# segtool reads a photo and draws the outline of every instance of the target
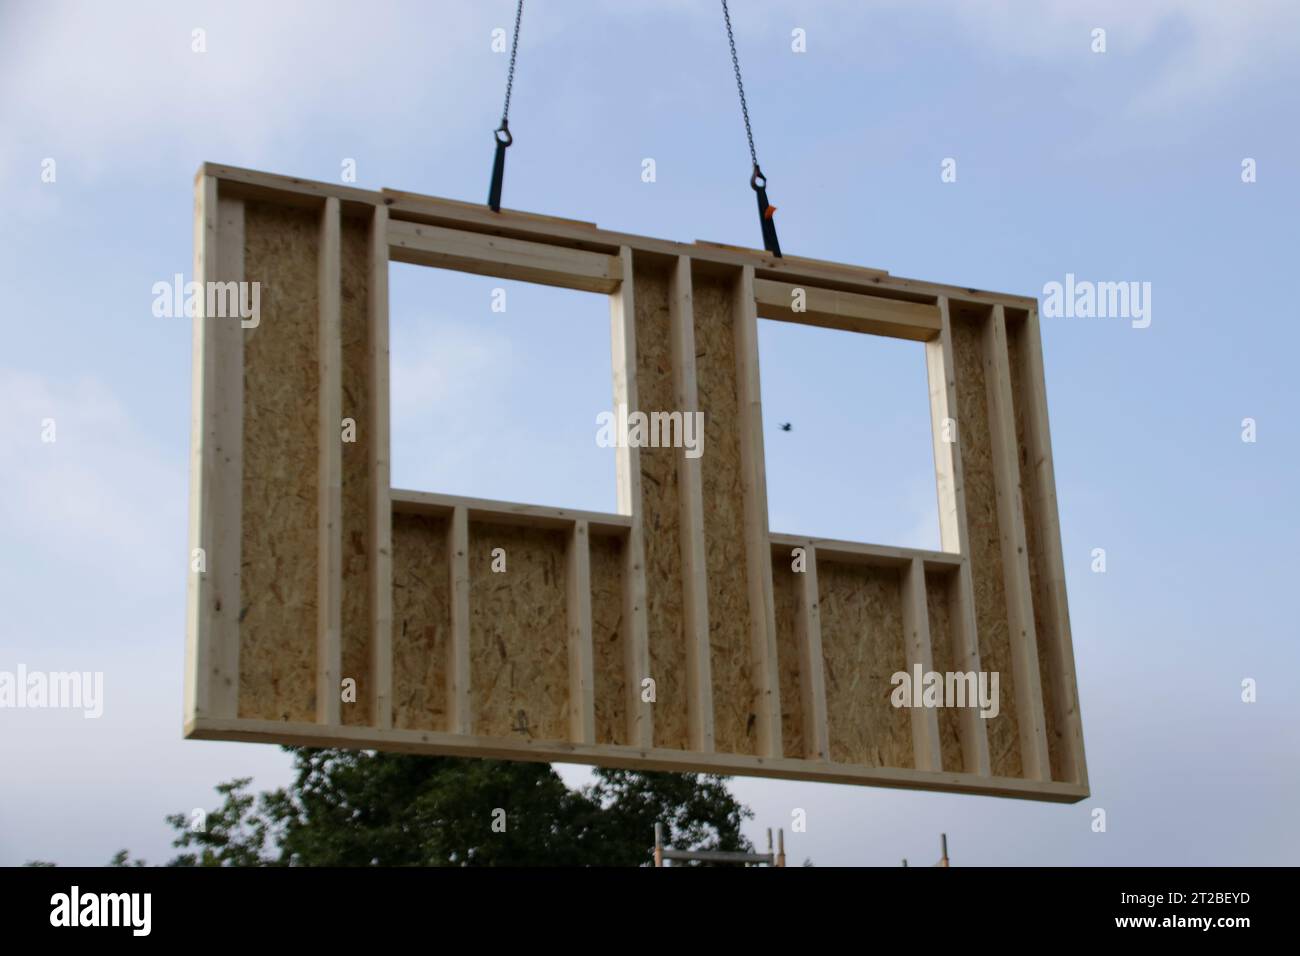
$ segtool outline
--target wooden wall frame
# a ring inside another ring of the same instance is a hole
[[[189,580],[184,735],[191,737],[737,774],[1075,802],[1089,795],[1067,605],[1036,300],[894,277],[885,272],[709,243],[683,244],[614,233],[593,225],[388,190],[375,192],[209,164],[196,175],[195,280],[260,283],[260,322],[201,315],[195,326],[190,540],[205,560]],[[618,514],[593,513],[394,489],[389,486],[388,262],[415,263],[610,294],[615,405],[706,414],[706,454],[693,460],[676,449],[623,447],[618,452]],[[925,342],[943,550],[929,551],[773,533],[768,526],[757,342],[758,316]],[[999,671],[1002,713],[985,720],[972,708],[891,708],[889,674],[915,666],[942,671]],[[509,587],[492,578],[487,550],[500,544],[510,553]],[[340,681],[356,681],[356,702],[341,702]],[[356,422],[356,442],[341,442],[342,419]],[[642,700],[643,678],[656,679],[656,701]],[[805,550],[806,572],[791,570],[793,549]],[[797,289],[807,310],[790,309]]]

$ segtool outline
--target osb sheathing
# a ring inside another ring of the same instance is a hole
[[[393,626],[392,635],[393,724],[395,728],[443,731],[448,729],[447,675],[450,633],[450,573],[448,561],[448,518],[394,513],[392,531]]]
[[[981,330],[988,313],[967,316],[954,310],[951,324],[956,378],[958,431],[961,453],[979,649],[982,670],[1000,673],[999,715],[985,720],[992,773],[998,776],[1022,777],[1008,617],[1000,540],[998,508],[992,457]]]
[[[624,656],[623,577],[624,546],[621,537],[589,536],[590,553],[591,605],[593,644],[593,684],[596,743],[628,744],[627,728],[626,687]]]
[[[900,571],[894,568],[817,561],[830,757],[835,762],[872,766],[914,768],[910,710],[892,706],[893,674],[907,670]]]
[[[565,741],[570,737],[567,708],[569,686],[566,603],[566,535],[559,531],[471,522],[469,530],[470,694],[476,735]],[[504,549],[505,572],[493,571],[493,550]]]
[[[360,725],[371,724],[373,692],[371,682],[371,633],[369,580],[368,575],[370,468],[370,384],[368,314],[369,221],[344,218],[341,230],[341,273],[342,417],[353,419],[355,441],[342,443],[342,559],[341,632],[342,677],[356,680],[356,702],[341,704],[342,723]]]
[[[709,630],[714,710],[715,748],[721,752],[749,754],[757,753],[757,708],[753,693],[749,603],[747,591],[743,494],[732,299],[734,284],[725,280],[697,274],[693,283],[697,381],[700,406],[705,414],[705,445],[701,459],[707,565]]]
[[[690,749],[684,618],[678,470],[682,448],[642,446],[639,450],[647,601],[647,634],[651,676],[656,682],[656,699],[653,710],[654,745],[661,748]],[[636,268],[634,286],[638,405],[643,413],[680,411],[675,397],[668,298],[669,272]]]
[[[783,751],[786,757],[801,758],[805,756],[803,734],[803,704],[801,686],[800,649],[796,622],[801,611],[800,593],[803,585],[802,573],[792,571],[792,559],[787,548],[774,551],[772,560],[777,652],[779,673],[779,691],[781,708]]]
[[[1015,410],[1020,482],[1038,657],[1045,723],[1052,780],[1066,780],[1063,762],[1066,743],[1056,709],[1056,687],[1053,673],[1055,625],[1049,614],[1048,580],[1042,572],[1045,543],[1041,535],[1038,510],[1040,503],[1034,492],[1034,472],[1037,462],[1030,460],[1031,449],[1028,443],[1031,425],[1032,394],[1024,377],[1028,373],[1022,352],[1028,346],[1025,340],[1026,325],[1023,313],[1007,312],[1007,326],[1010,376]]]
[[[955,572],[926,572],[927,608],[931,639],[933,670],[941,675],[965,670],[965,666],[959,667],[959,661],[953,645],[953,634],[951,614],[951,604],[958,577]],[[937,711],[941,747],[942,770],[963,772],[964,766],[960,735],[961,710],[946,705]]]
[[[318,541],[317,537],[319,393],[318,270],[319,212],[250,202],[245,205],[245,280],[260,284],[260,324],[244,330],[243,447],[242,495],[239,717],[308,722],[315,720]]]

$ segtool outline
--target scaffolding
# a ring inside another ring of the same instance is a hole
[[[777,849],[773,852],[773,832],[771,828],[767,828],[767,840],[768,852],[764,854],[752,853],[741,851],[706,851],[674,850],[664,844],[664,824],[655,823],[654,863],[655,867],[663,867],[670,861],[721,863],[747,865],[764,865],[784,868],[786,864],[783,833],[783,829],[777,830]]]

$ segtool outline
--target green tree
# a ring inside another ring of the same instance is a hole
[[[673,847],[693,849],[753,850],[739,828],[753,813],[733,799],[720,776],[596,769],[596,782],[578,791],[569,790],[548,764],[415,756],[367,751],[291,748],[296,761],[293,785],[253,797],[246,777],[217,786],[223,805],[200,821],[179,813],[166,818],[179,834],[173,845],[186,851],[170,863],[179,866],[333,865],[337,866],[644,865],[651,862],[654,822],[664,823]]]

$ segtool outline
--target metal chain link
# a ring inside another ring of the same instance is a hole
[[[749,149],[754,167],[758,168],[758,163],[741,75],[727,2],[727,0],[721,0],[732,61],[736,79]]]
[[[504,105],[502,123],[503,127],[507,125],[514,76],[522,10],[523,0],[518,0],[510,60],[508,72],[508,79]]]

